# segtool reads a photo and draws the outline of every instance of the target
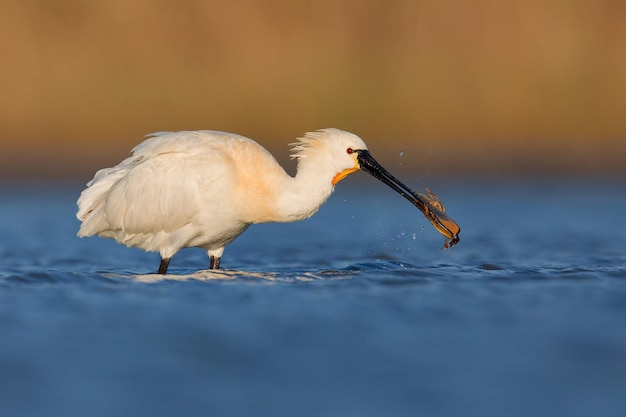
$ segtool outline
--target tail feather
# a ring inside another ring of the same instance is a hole
[[[104,216],[93,215],[103,207],[108,193],[114,185],[128,173],[131,164],[125,165],[121,164],[115,167],[102,169],[98,171],[92,180],[87,184],[87,188],[83,190],[77,202],[78,208],[76,216],[82,223],[78,233],[79,237],[91,236],[101,231],[106,225],[101,223],[105,221]]]

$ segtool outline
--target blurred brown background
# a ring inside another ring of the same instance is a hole
[[[307,131],[325,127],[345,128],[363,137],[379,160],[394,172],[403,169],[435,175],[580,174],[624,174],[626,167],[626,4],[623,0],[482,1],[412,0],[313,1],[71,0],[1,0],[0,13],[0,178],[90,178],[98,168],[118,163],[145,134],[158,130],[211,129],[233,131],[259,140],[283,162],[287,160],[289,143]]]

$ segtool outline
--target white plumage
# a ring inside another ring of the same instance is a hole
[[[224,247],[238,236],[252,223],[295,221],[309,217],[317,211],[333,190],[332,178],[338,173],[355,165],[355,160],[345,152],[346,147],[365,148],[363,141],[353,134],[333,129],[306,134],[294,149],[294,156],[300,160],[296,177],[289,176],[268,151],[252,140],[234,134],[212,131],[166,132],[156,133],[133,149],[132,155],[116,166],[98,171],[78,200],[78,219],[82,221],[78,237],[97,235],[114,239],[119,243],[161,253],[162,259],[167,260],[184,247],[201,247],[208,251],[209,256],[219,259],[224,251]],[[340,142],[339,158],[327,158]]]

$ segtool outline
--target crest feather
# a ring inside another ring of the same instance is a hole
[[[322,129],[311,132],[307,132],[303,137],[298,138],[298,142],[289,144],[292,146],[290,158],[299,160],[306,157],[313,149],[320,148],[324,139],[328,138],[330,135],[344,133],[342,130],[334,128],[325,128],[327,129]]]

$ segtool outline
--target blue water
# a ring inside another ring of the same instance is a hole
[[[151,274],[158,267],[159,257],[100,238],[76,239],[75,201],[81,185],[51,183],[5,184],[0,187],[0,416],[166,416],[177,415],[240,416],[626,416],[626,182],[621,180],[574,180],[413,182],[421,187],[429,185],[443,200],[451,217],[462,226],[461,243],[451,250],[443,250],[443,239],[413,206],[370,178],[343,181],[325,207],[312,219],[296,224],[255,225],[225,250],[221,272],[207,271],[208,259],[203,251],[188,248],[173,259],[167,279]]]

